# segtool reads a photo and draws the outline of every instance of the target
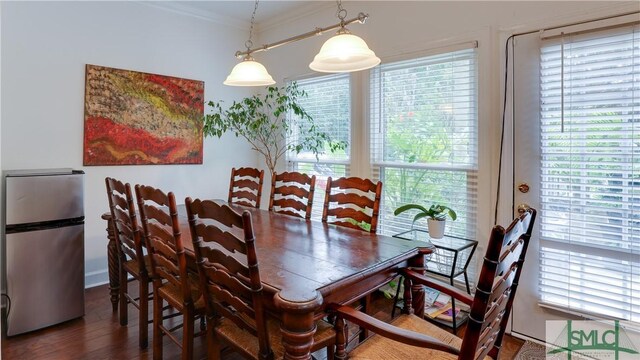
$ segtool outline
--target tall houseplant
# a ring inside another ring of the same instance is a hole
[[[347,143],[343,141],[333,141],[330,136],[317,127],[311,115],[306,112],[299,103],[300,98],[307,96],[305,92],[297,87],[294,82],[282,87],[268,87],[264,94],[250,96],[239,101],[234,101],[228,108],[224,109],[220,102],[209,101],[208,105],[213,111],[204,117],[203,131],[205,136],[215,136],[220,137],[225,133],[230,132],[247,140],[254,150],[262,154],[269,170],[273,177],[279,160],[288,152],[299,153],[303,151],[309,151],[317,156],[327,150],[332,152],[346,148]]]
[[[445,222],[447,215],[454,221],[457,219],[457,215],[454,210],[446,206],[438,204],[434,204],[428,209],[423,206],[416,204],[407,204],[402,206],[401,206],[394,211],[394,215],[398,215],[406,211],[413,210],[418,210],[418,213],[414,216],[413,223],[420,219],[427,217],[428,219],[428,227],[430,238],[439,239],[444,236]]]

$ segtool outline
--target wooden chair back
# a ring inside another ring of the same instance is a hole
[[[228,198],[228,202],[245,206],[259,208],[262,194],[264,171],[253,168],[248,168],[244,167],[238,169],[232,168],[230,183]]]
[[[460,351],[459,359],[483,359],[487,355],[495,359],[498,355],[517,288],[518,282],[533,229],[536,213],[535,209],[529,209],[511,223],[507,229],[500,226],[495,226],[492,231],[485,256],[474,298],[470,311],[469,320]]]
[[[165,281],[170,283],[182,291],[183,298],[185,303],[190,303],[195,299],[191,298],[191,288],[188,274],[187,265],[179,223],[177,208],[173,192],[166,193],[150,186],[136,185],[135,189],[141,216],[142,227],[144,232],[148,248],[153,281],[159,286]]]
[[[316,179],[315,175],[311,176],[297,172],[283,172],[272,177],[269,210],[279,213],[302,218],[310,219],[311,215]]]
[[[362,230],[367,230],[372,233],[376,233],[377,227],[382,186],[382,182],[373,183],[371,180],[354,177],[344,177],[334,180],[330,177],[327,180],[325,199],[322,218],[322,222],[327,222],[330,216],[336,218],[331,223],[341,226]]]
[[[213,201],[187,198],[186,205],[202,290],[206,301],[207,313],[224,317],[258,338],[260,353],[260,358],[267,359],[272,352],[270,345],[262,299],[262,285],[259,272],[251,214],[246,210],[240,215],[226,204],[220,204]]]
[[[115,228],[115,236],[117,245],[119,249],[120,261],[122,263],[133,260],[138,264],[139,274],[146,275],[147,271],[143,260],[144,256],[143,245],[143,241],[140,236],[136,213],[130,185],[129,183],[124,183],[108,176],[105,180],[110,210]]]

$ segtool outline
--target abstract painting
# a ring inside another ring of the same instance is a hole
[[[202,128],[204,109],[204,82],[179,78],[91,65],[86,65],[84,140],[84,165],[189,164],[202,164],[203,156],[203,137]]]

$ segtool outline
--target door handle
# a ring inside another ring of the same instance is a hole
[[[520,204],[519,204],[517,208],[518,213],[521,215],[523,214],[530,209],[530,206],[528,204],[524,203]]]

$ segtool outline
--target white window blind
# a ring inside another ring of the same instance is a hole
[[[371,101],[371,159],[374,176],[383,181],[383,195],[380,214],[379,233],[394,234],[410,229],[414,214],[406,213],[396,217],[392,212],[399,206],[409,203],[447,205],[458,213],[458,221],[447,221],[447,234],[456,236],[475,239],[477,202],[477,104],[476,50],[472,48],[447,53],[380,65],[371,71],[370,91]],[[420,228],[426,228],[426,221],[415,225]]]
[[[307,96],[299,99],[299,103],[305,111],[313,117],[315,123],[319,130],[328,134],[335,141],[345,141],[350,144],[351,127],[350,84],[350,78],[348,74],[339,74],[306,79],[297,81],[298,87],[306,92]],[[327,177],[337,178],[349,175],[350,153],[349,145],[345,150],[339,150],[332,153],[326,143],[324,153],[319,155],[317,160],[315,155],[309,151],[303,151],[298,154],[292,153],[287,154],[289,170],[296,171],[316,176],[316,185],[312,215],[312,220],[321,220]]]
[[[541,199],[540,294],[542,303],[579,312],[640,322],[640,32],[638,25],[546,40],[541,49]]]

